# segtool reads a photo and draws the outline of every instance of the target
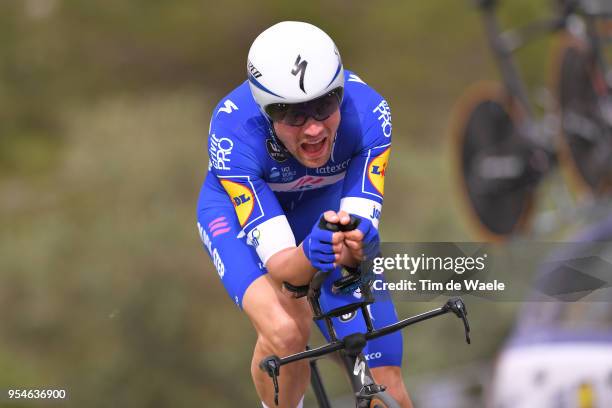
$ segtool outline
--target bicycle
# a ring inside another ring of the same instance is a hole
[[[501,75],[501,83],[483,81],[470,88],[458,102],[451,136],[454,144],[454,156],[464,200],[468,205],[471,222],[488,241],[502,241],[515,234],[525,230],[532,216],[535,198],[535,191],[543,177],[556,166],[556,153],[553,138],[555,131],[554,122],[537,120],[524,83],[514,62],[513,53],[522,47],[532,38],[562,28],[565,21],[563,17],[534,22],[522,28],[502,32],[496,17],[497,0],[477,0],[476,4],[481,14],[490,50],[494,57]]]
[[[536,190],[546,175],[550,174],[559,162],[593,192],[602,192],[609,187],[612,153],[609,125],[612,121],[612,109],[609,94],[610,86],[602,81],[605,64],[601,50],[600,35],[595,28],[597,19],[612,16],[612,9],[606,15],[603,7],[594,7],[598,0],[591,0],[587,10],[585,0],[560,0],[556,15],[551,18],[534,22],[524,27],[502,32],[496,18],[497,0],[475,0],[481,14],[490,49],[497,63],[502,78],[501,83],[483,81],[470,88],[457,103],[451,133],[455,166],[461,188],[463,201],[467,206],[471,223],[487,241],[500,242],[527,230],[532,221]],[[545,106],[546,112],[543,119],[537,118],[523,82],[513,60],[513,54],[536,36],[566,30],[565,39],[558,51],[559,70],[554,76],[560,106]],[[585,35],[569,40],[568,26],[578,18],[587,18]],[[554,142],[560,132],[564,135],[561,148]],[[577,80],[577,72],[583,75]]]
[[[333,293],[351,293],[358,288],[362,295],[359,301],[341,306],[325,312],[320,304],[321,287],[328,277],[328,272],[317,271],[309,284],[303,287],[295,287],[286,283],[284,288],[295,293],[295,297],[306,296],[312,310],[315,321],[323,320],[330,336],[330,343],[282,358],[275,355],[265,357],[258,366],[270,376],[274,385],[276,406],[279,394],[278,379],[281,366],[305,359],[310,359],[311,373],[311,383],[319,408],[330,408],[331,406],[316,364],[316,359],[335,352],[339,352],[342,362],[349,376],[357,408],[399,408],[398,403],[385,391],[386,386],[375,383],[367,361],[362,353],[367,341],[393,333],[406,327],[447,313],[452,312],[463,321],[466,341],[470,345],[470,331],[465,304],[460,297],[451,298],[441,307],[397,322],[379,329],[374,329],[370,312],[367,306],[373,304],[375,299],[368,281],[364,279],[360,272],[354,271],[333,283],[332,289]],[[366,333],[354,333],[338,340],[333,324],[332,318],[355,312],[360,309],[367,329]],[[321,225],[332,231],[347,231],[356,227],[356,221],[353,217],[349,226],[344,226],[328,223],[321,219]]]

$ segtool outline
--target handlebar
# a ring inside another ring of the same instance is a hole
[[[351,356],[356,356],[361,352],[367,343],[367,341],[382,337],[403,329],[411,325],[451,312],[461,319],[463,323],[466,343],[471,345],[470,328],[467,316],[467,309],[461,297],[452,297],[441,307],[410,317],[379,329],[373,329],[368,309],[362,305],[361,309],[368,328],[367,333],[353,333],[340,340],[332,336],[332,341],[325,345],[281,358],[275,355],[264,358],[259,364],[259,368],[268,374],[272,379],[275,391],[275,404],[278,404],[278,395],[279,391],[278,380],[281,366],[304,359],[318,358],[337,351],[344,350]],[[308,299],[315,314],[320,313],[320,309],[316,300],[320,294],[320,288],[327,277],[327,273],[319,271],[314,275],[308,290]],[[325,316],[326,322],[331,333],[333,333],[330,316]]]
[[[458,297],[454,297],[449,299],[443,306],[415,316],[407,318],[377,330],[370,331],[366,333],[354,333],[345,337],[341,340],[336,340],[322,346],[291,355],[281,358],[275,355],[269,356],[263,359],[258,367],[272,378],[275,390],[275,403],[278,404],[278,378],[281,366],[304,359],[311,359],[323,356],[341,350],[346,350],[349,355],[355,356],[361,352],[368,341],[385,336],[417,323],[452,312],[463,321],[465,333],[465,337],[467,344],[471,344],[469,323],[467,319],[467,309],[462,299]]]
[[[370,313],[366,305],[374,302],[369,284],[360,283],[362,297],[361,301],[336,308],[326,313],[322,312],[319,300],[322,285],[330,274],[323,271],[317,271],[307,286],[297,287],[284,283],[285,288],[293,291],[297,289],[302,296],[305,294],[312,309],[315,320],[324,319],[330,334],[331,341],[325,345],[281,358],[275,355],[264,358],[258,367],[272,378],[275,392],[274,401],[277,406],[279,393],[278,378],[281,366],[300,360],[317,358],[344,349],[349,356],[357,356],[363,349],[368,341],[394,333],[416,323],[451,312],[463,320],[466,343],[470,344],[470,328],[467,318],[467,310],[462,299],[458,297],[451,298],[441,307],[397,322],[379,329],[374,329]],[[366,333],[354,333],[338,340],[330,318],[361,309],[367,329]],[[347,225],[335,224],[328,222],[322,217],[319,222],[319,227],[333,232],[354,230],[358,227],[360,219],[351,215],[351,220]],[[341,279],[345,285],[346,279]]]

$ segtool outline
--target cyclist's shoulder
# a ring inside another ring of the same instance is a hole
[[[352,117],[357,120],[366,128],[368,124],[375,122],[380,115],[380,111],[390,114],[390,108],[385,98],[376,90],[355,73],[347,70],[345,73],[345,98],[342,109],[343,117]]]
[[[253,153],[256,157],[259,153],[252,150],[262,150],[258,148],[269,137],[270,125],[260,111],[252,96],[247,82],[245,81],[221,99],[212,112],[209,130],[209,149],[215,149],[222,142],[226,148],[231,145],[236,157],[236,152],[243,152],[252,158]]]
[[[261,113],[251,94],[247,80],[219,100],[212,112],[210,125],[211,131],[221,129],[226,132],[231,132],[235,137],[246,136],[251,136],[260,132],[266,132],[267,128],[267,122]]]
[[[345,97],[358,108],[363,107],[376,106],[384,98],[378,91],[367,82],[355,73],[353,71],[345,70]]]
[[[342,108],[342,122],[340,132],[350,134],[357,134],[366,132],[370,129],[379,124],[381,128],[385,138],[389,138],[391,134],[391,113],[389,105],[384,97],[360,77],[351,71],[345,71],[345,97]],[[374,138],[378,137],[375,133]]]

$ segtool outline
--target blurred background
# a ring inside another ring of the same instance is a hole
[[[346,66],[386,97],[393,111],[394,148],[387,180],[382,236],[386,242],[471,241],[480,239],[469,228],[453,168],[448,132],[454,104],[466,87],[477,79],[498,77],[477,12],[468,0],[354,2],[343,0],[301,2],[180,0],[84,1],[71,0],[3,0],[0,7],[0,388],[65,388],[71,399],[59,405],[82,407],[235,407],[258,406],[249,371],[254,334],[246,318],[227,296],[197,234],[195,212],[197,196],[207,168],[206,140],[211,110],[221,97],[245,80],[245,60],[251,42],[262,30],[281,20],[306,20],[324,29],[336,42]],[[472,302],[473,346],[464,346],[459,322],[432,321],[405,332],[404,373],[410,390],[420,402],[449,393],[472,401],[469,406],[483,406],[483,385],[491,374],[493,358],[511,329],[518,303]],[[551,34],[529,44],[516,56],[522,75],[535,95],[548,85],[550,50],[556,38]],[[515,0],[504,2],[499,15],[503,26],[514,26],[551,13],[549,1]],[[345,397],[349,387],[333,363],[322,363],[333,399]],[[430,304],[401,302],[397,309],[401,316],[429,310]],[[2,407],[29,406],[0,399]]]

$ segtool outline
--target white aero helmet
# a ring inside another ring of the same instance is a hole
[[[318,27],[304,22],[286,21],[275,24],[261,33],[254,41],[249,51],[247,63],[247,72],[252,95],[262,111],[270,104],[294,104],[312,100],[344,86],[344,71],[339,53],[332,39]]]

